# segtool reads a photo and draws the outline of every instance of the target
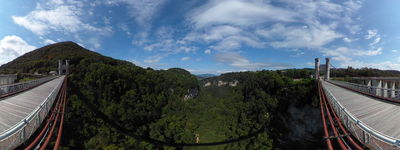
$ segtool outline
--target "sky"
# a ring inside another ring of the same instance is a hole
[[[0,66],[28,52],[52,43],[64,41],[72,41],[88,49],[110,57],[129,61],[141,67],[150,67],[156,69],[166,69],[174,67],[184,68],[194,74],[212,73],[217,74],[235,71],[250,71],[266,69],[272,70],[290,68],[314,68],[314,58],[321,58],[321,64],[325,63],[324,58],[329,57],[334,67],[346,67],[351,66],[356,68],[369,67],[389,70],[400,70],[400,8],[400,1],[332,0],[201,0],[45,0],[30,1],[0,0]]]

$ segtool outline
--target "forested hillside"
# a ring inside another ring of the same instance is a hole
[[[64,42],[47,46],[28,53],[0,67],[0,71],[4,72],[15,73],[35,72],[46,73],[51,70],[56,70],[58,59],[70,59],[70,68],[67,111],[62,141],[62,146],[67,149],[233,149],[290,149],[294,148],[307,149],[319,144],[321,140],[319,113],[316,107],[317,103],[314,80],[307,78],[299,80],[293,80],[293,76],[277,71],[265,71],[230,73],[200,81],[194,76],[185,70],[177,68],[162,70],[144,69],[129,62],[113,59],[85,49],[72,42]],[[229,85],[217,85],[203,86],[206,81],[213,82],[238,82],[233,86]],[[207,144],[206,148],[195,146],[197,144]],[[304,76],[308,76],[307,70]]]
[[[357,68],[347,67],[349,68],[344,68],[332,69],[331,72],[331,77],[400,77],[400,72],[395,70],[382,70],[371,68]]]

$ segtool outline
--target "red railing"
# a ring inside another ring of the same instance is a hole
[[[59,93],[56,104],[52,110],[52,112],[45,125],[39,133],[33,140],[24,150],[28,150],[40,148],[40,150],[42,150],[46,149],[49,143],[53,136],[53,133],[57,124],[58,123],[59,123],[58,132],[56,135],[56,141],[53,149],[58,149],[60,144],[63,126],[64,118],[65,107],[67,99],[67,76],[64,81],[63,85]],[[40,141],[44,141],[41,144]],[[47,133],[45,132],[48,131]]]
[[[325,137],[328,149],[334,149],[334,144],[330,140],[331,138],[335,138],[340,149],[354,149],[361,150],[363,149],[361,145],[354,140],[353,139],[349,133],[343,126],[343,124],[339,118],[329,102],[328,103],[328,98],[324,92],[324,91],[320,82],[318,82],[318,90],[320,101],[320,107],[323,124]],[[332,137],[329,131],[328,132],[327,124],[329,123],[331,128],[330,128],[333,133]],[[326,115],[327,115],[329,122],[326,121]],[[342,138],[346,136],[346,139]],[[334,118],[335,120],[332,119]]]
[[[331,105],[333,110],[337,115],[340,120],[344,122],[343,126],[345,126],[348,132],[352,134],[354,139],[358,140],[354,142],[360,142],[363,147],[367,147],[370,149],[375,149],[396,150],[400,150],[400,139],[396,139],[383,134],[371,128],[355,117],[341,104],[328,88],[322,87],[325,95],[326,95],[328,103]],[[323,84],[331,84],[337,86],[337,85],[327,82]],[[343,88],[345,87],[338,86],[338,87]],[[350,91],[357,92],[349,89]]]

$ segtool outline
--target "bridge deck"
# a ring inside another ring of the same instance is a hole
[[[333,95],[352,115],[365,124],[370,128],[384,135],[394,138],[400,138],[400,105],[386,102],[378,99],[360,94],[337,86],[324,81],[323,86],[330,91]]]
[[[18,123],[29,115],[35,108],[39,106],[59,83],[62,82],[64,77],[59,77],[32,89],[21,93],[14,96],[5,98],[0,100],[0,134]]]

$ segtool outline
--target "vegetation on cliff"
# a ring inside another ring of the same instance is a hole
[[[291,122],[290,118],[296,118],[288,111],[293,105],[299,108],[306,105],[313,109],[312,104],[316,102],[314,81],[308,78],[297,80],[292,79],[308,76],[308,71],[298,77],[281,71],[267,71],[228,73],[217,77],[207,78],[207,81],[217,80],[234,81],[238,82],[237,86],[212,86],[204,87],[198,79],[185,70],[177,68],[162,70],[144,69],[129,62],[113,59],[85,49],[72,42],[63,42],[44,47],[28,53],[13,61],[0,67],[0,72],[19,73],[47,73],[52,70],[56,70],[58,59],[70,59],[70,68],[67,111],[62,141],[63,147],[71,149],[189,149],[205,148],[185,146],[185,144],[208,143],[207,149],[266,149],[287,148],[287,135],[294,132],[286,122]],[[188,99],[184,98],[192,89],[199,91],[197,95]],[[293,139],[292,143],[303,143],[301,141]],[[317,139],[319,143],[320,137],[316,129]]]

